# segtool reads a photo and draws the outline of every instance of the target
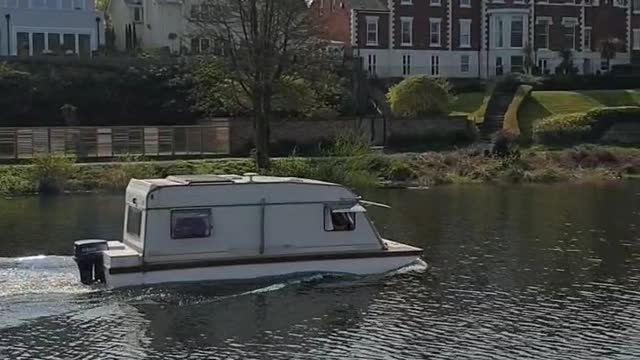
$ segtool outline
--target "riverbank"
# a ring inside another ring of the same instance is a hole
[[[529,148],[504,158],[487,156],[481,148],[468,148],[452,151],[416,153],[381,154],[361,152],[356,156],[339,156],[319,158],[306,158],[294,157],[274,159],[269,175],[306,177],[345,184],[356,188],[373,187],[419,187],[465,183],[529,183],[610,181],[640,175],[640,149],[591,145],[581,145],[572,148],[564,149]],[[59,157],[38,158],[33,165],[12,165],[0,166],[0,193],[8,196],[60,191],[74,192],[91,191],[122,191],[131,178],[150,178],[184,174],[216,174],[231,173],[240,174],[256,170],[252,159],[219,159],[148,162],[138,158],[128,158],[112,163],[77,164]]]

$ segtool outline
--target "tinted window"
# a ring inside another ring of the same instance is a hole
[[[211,214],[210,209],[200,209],[196,210],[174,210],[171,214],[171,235],[173,239],[204,238],[209,237],[211,233]]]
[[[142,216],[142,211],[138,209],[128,206],[127,213],[127,218],[126,231],[127,233],[138,237],[140,236]]]

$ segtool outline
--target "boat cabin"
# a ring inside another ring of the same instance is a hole
[[[267,255],[286,255],[349,252],[383,250],[386,246],[367,216],[365,208],[360,205],[358,196],[348,189],[340,185],[315,180],[262,176],[247,173],[245,176],[229,175],[204,175],[172,176],[162,179],[131,180],[126,192],[126,205],[123,241],[128,248],[136,251],[146,264],[248,257]]]

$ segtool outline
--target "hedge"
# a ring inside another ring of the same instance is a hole
[[[546,118],[535,124],[533,130],[534,137],[536,141],[547,144],[568,144],[587,141],[598,141],[604,134],[614,123],[625,122],[640,122],[640,107],[632,106],[625,106],[623,107],[606,107],[593,109],[584,113],[562,114],[554,115]]]

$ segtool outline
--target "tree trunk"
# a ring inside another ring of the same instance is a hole
[[[269,148],[269,118],[271,110],[271,97],[268,91],[261,89],[257,95],[254,104],[254,139],[256,154],[255,152],[256,165],[259,170],[268,169],[270,165]]]

